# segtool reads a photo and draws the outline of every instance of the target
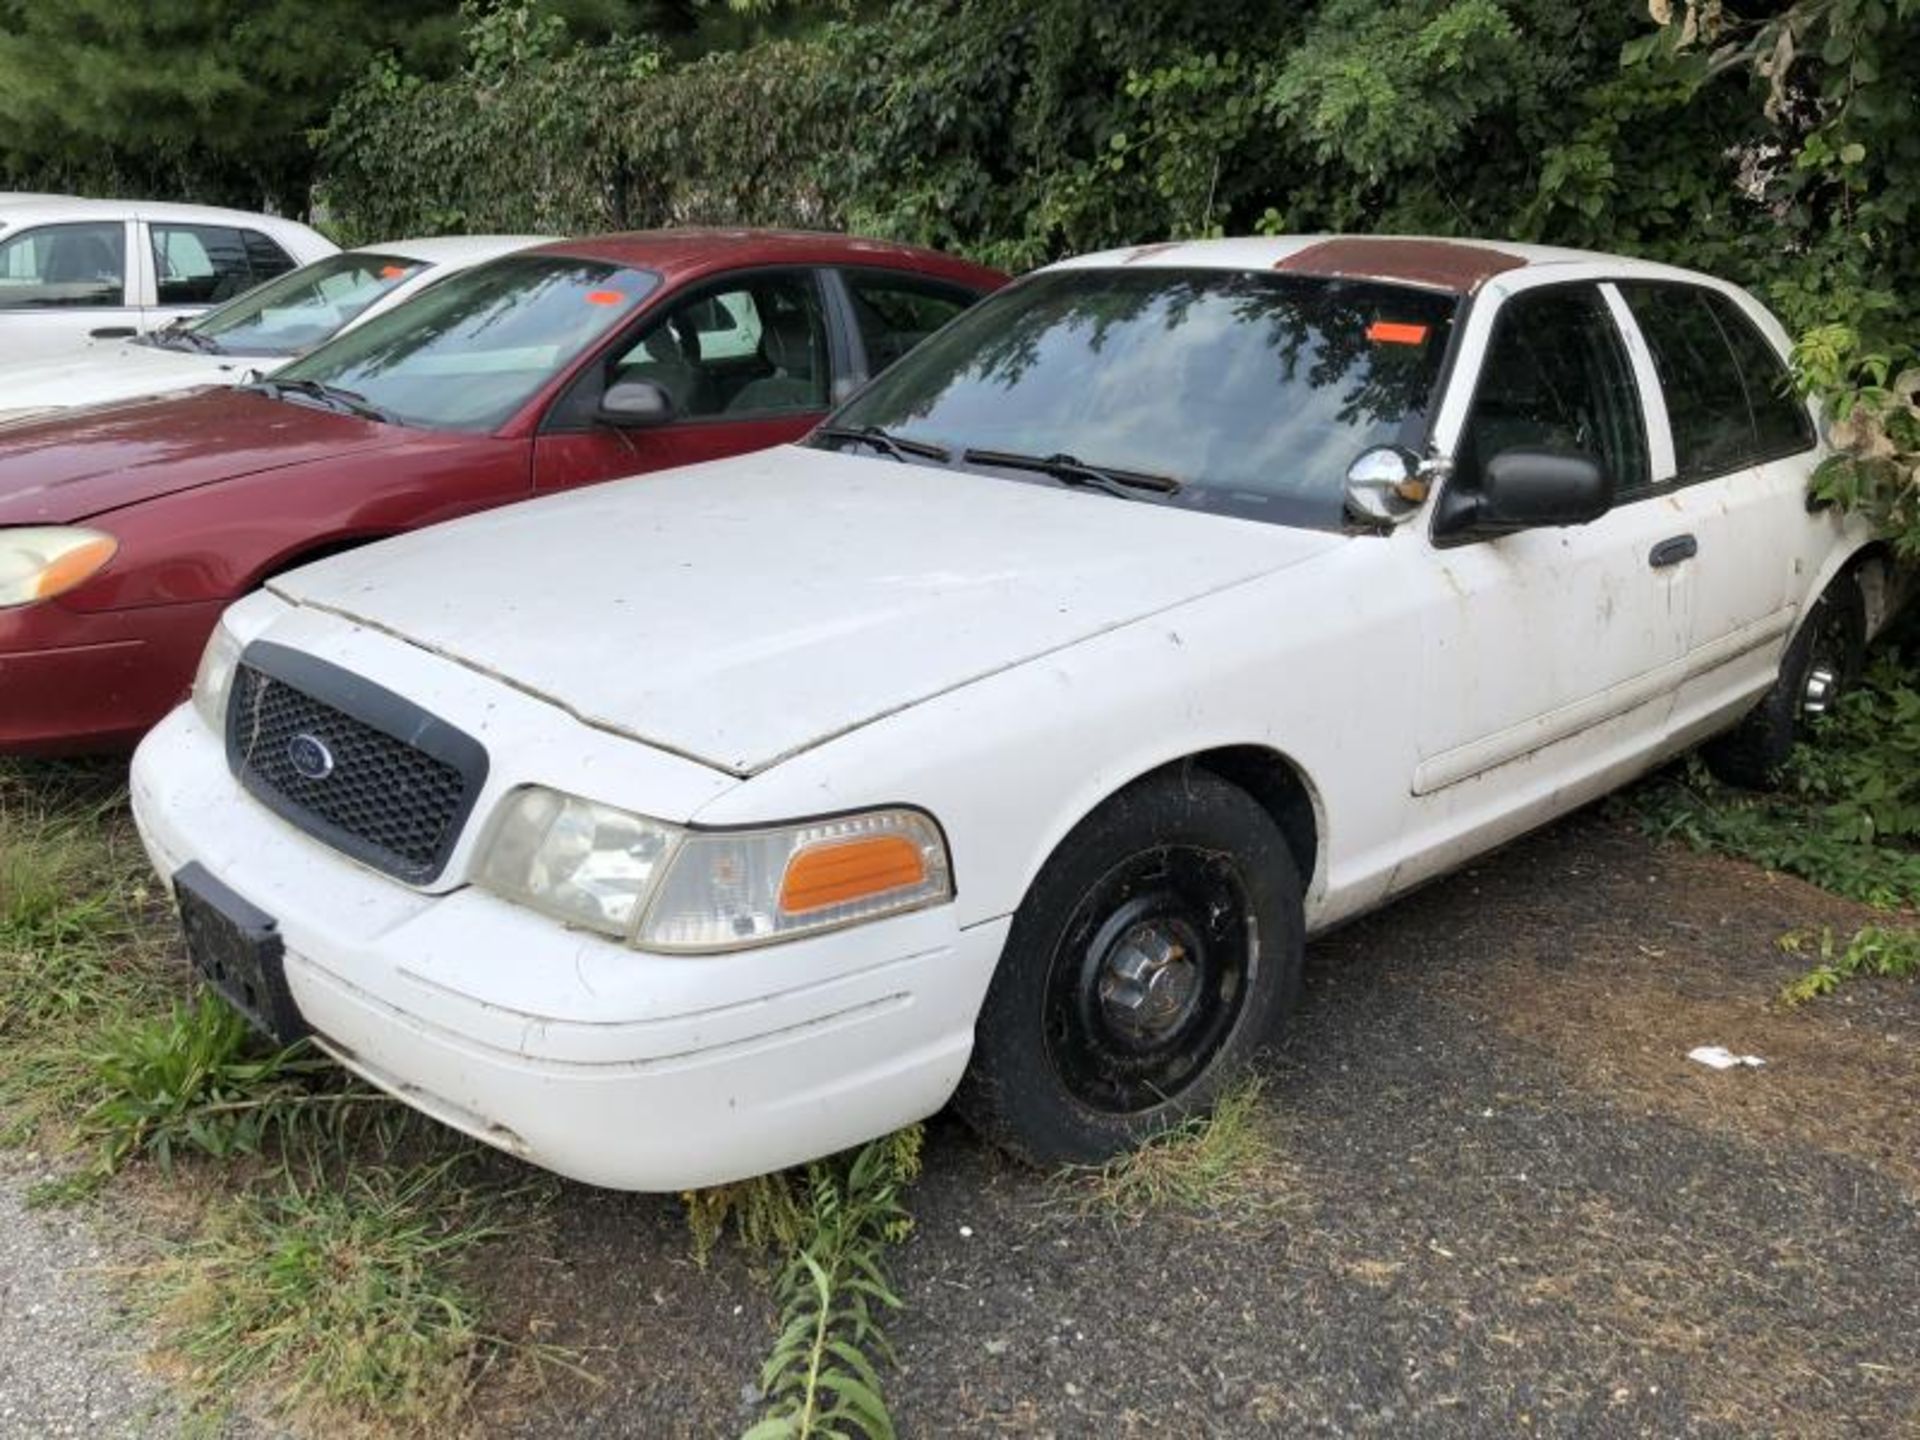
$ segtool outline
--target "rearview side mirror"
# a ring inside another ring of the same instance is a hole
[[[618,381],[607,388],[599,404],[595,418],[601,423],[621,428],[646,428],[666,424],[675,417],[675,407],[667,391],[655,382],[642,379]]]
[[[1477,484],[1453,484],[1447,488],[1436,521],[1436,534],[1444,538],[1492,537],[1529,529],[1584,525],[1606,514],[1614,501],[1614,483],[1597,458],[1581,452],[1537,449],[1512,449],[1500,452],[1485,464]]]

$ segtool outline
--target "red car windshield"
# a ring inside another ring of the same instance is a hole
[[[632,312],[659,283],[652,273],[594,261],[547,255],[508,256],[451,277],[273,374],[270,390],[292,383],[348,392],[399,423],[437,429],[488,431],[505,422],[558,373]]]

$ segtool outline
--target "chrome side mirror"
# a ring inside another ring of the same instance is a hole
[[[1410,519],[1426,499],[1439,468],[1436,462],[1424,462],[1410,452],[1397,446],[1380,446],[1365,451],[1352,462],[1346,475],[1344,503],[1347,514],[1363,524],[1394,527]]]

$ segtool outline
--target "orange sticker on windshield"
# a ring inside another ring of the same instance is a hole
[[[1429,332],[1428,325],[1401,322],[1375,321],[1367,328],[1367,338],[1374,343],[1408,345],[1419,345],[1424,343]]]
[[[382,279],[395,280],[405,277],[409,272],[409,267],[398,265],[386,265],[381,268],[379,274]]]
[[[624,293],[613,290],[596,290],[587,293],[585,297],[588,303],[603,306],[617,305],[623,302],[625,298]]]

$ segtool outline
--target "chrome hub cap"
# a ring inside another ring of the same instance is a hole
[[[1839,676],[1830,665],[1815,663],[1808,672],[1801,700],[1801,713],[1809,719],[1816,719],[1829,714],[1839,687]]]
[[[1197,996],[1199,974],[1186,945],[1164,925],[1144,923],[1128,932],[1107,958],[1099,982],[1099,997],[1109,1019],[1119,1026],[1146,1037],[1159,1037],[1175,1028],[1189,1016]]]

